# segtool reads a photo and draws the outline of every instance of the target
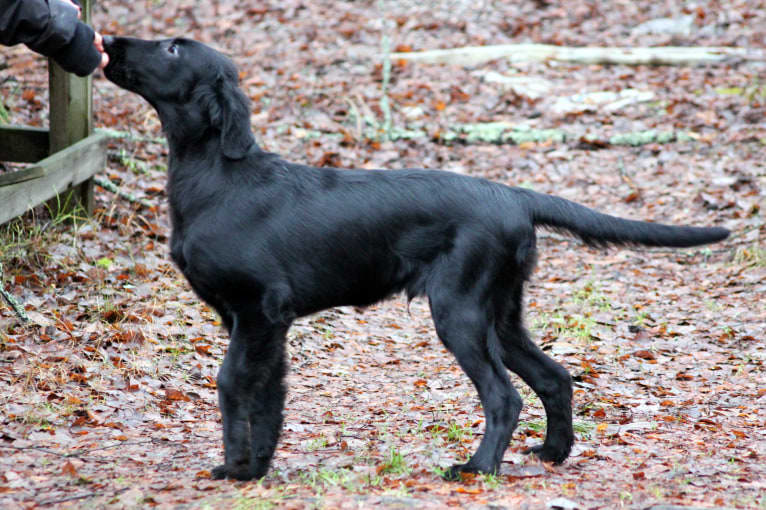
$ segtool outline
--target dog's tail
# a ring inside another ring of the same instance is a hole
[[[610,244],[625,245],[641,245],[663,247],[688,247],[716,242],[725,239],[730,234],[729,230],[719,227],[705,227],[675,226],[624,219],[598,212],[581,205],[559,197],[539,193],[524,189],[519,189],[527,205],[533,224],[569,232],[580,238],[588,245],[602,247]]]

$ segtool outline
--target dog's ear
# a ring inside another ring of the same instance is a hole
[[[256,142],[250,127],[250,115],[248,98],[237,86],[236,79],[222,74],[217,78],[215,86],[215,100],[209,102],[209,111],[211,123],[220,130],[222,152],[229,159],[242,159]]]
[[[248,97],[235,85],[228,80],[224,80],[223,95],[223,121],[221,129],[222,147],[224,155],[231,159],[243,159],[255,142],[250,123],[250,114]]]

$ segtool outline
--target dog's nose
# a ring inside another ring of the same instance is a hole
[[[103,38],[103,43],[104,47],[108,47],[109,46],[113,43],[114,39],[113,36],[108,35],[104,35]]]

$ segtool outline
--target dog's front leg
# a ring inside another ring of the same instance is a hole
[[[230,345],[218,377],[219,404],[222,414],[225,463],[212,471],[213,478],[230,478],[245,480],[262,477],[266,474],[278,440],[282,424],[285,389],[283,381],[286,370],[284,355],[284,344],[287,327],[283,325],[276,327],[263,320],[244,319],[239,314],[235,316]]]
[[[234,366],[238,363],[231,346],[218,373],[217,383],[219,402],[219,407],[222,415],[225,458],[225,463],[212,469],[212,477],[216,479],[231,478],[242,480],[251,479],[249,465],[251,447],[249,418],[245,399],[250,397],[244,395],[237,391],[237,386]]]

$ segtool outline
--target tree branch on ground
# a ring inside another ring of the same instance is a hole
[[[150,201],[140,198],[133,194],[120,189],[117,185],[108,180],[97,177],[94,177],[94,183],[108,191],[109,191],[133,203],[137,203],[145,207],[150,208],[155,206]]]
[[[22,322],[26,323],[31,322],[23,307],[14,296],[7,292],[2,284],[3,276],[3,267],[1,262],[0,265],[0,293],[5,300]]]
[[[727,64],[752,61],[762,62],[766,60],[766,50],[730,47],[675,47],[671,46],[651,47],[571,47],[540,44],[506,44],[502,45],[474,46],[413,52],[400,52],[391,54],[392,60],[405,60],[425,63],[461,65],[477,65],[496,59],[507,58],[512,62],[534,62],[557,61],[584,65],[599,64],[648,65],[682,65]]]

